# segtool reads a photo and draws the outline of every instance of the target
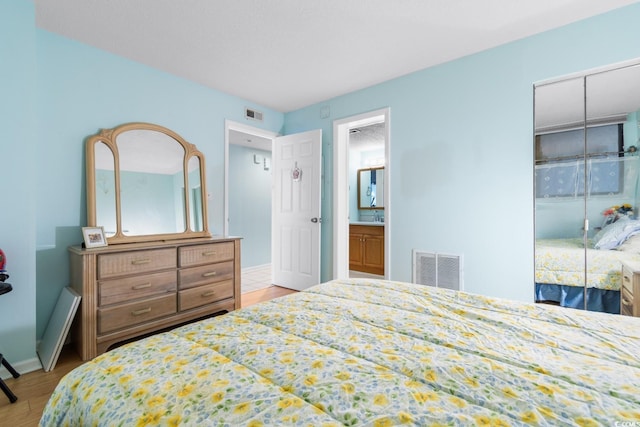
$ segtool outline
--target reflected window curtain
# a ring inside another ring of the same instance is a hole
[[[623,181],[623,192],[624,198],[636,200],[635,199],[637,193],[638,179],[640,172],[640,157],[636,156],[628,156],[617,160],[624,165],[622,183]]]
[[[614,195],[622,193],[624,189],[622,178],[624,174],[624,164],[619,160],[624,158],[616,159],[590,159],[588,162],[588,196],[600,194],[607,194]]]
[[[623,199],[635,198],[639,168],[638,163],[639,157],[635,156],[624,157],[600,159],[590,159],[588,163],[588,196],[606,195],[617,196]]]
[[[574,161],[572,162],[553,163],[538,165],[535,168],[536,192],[536,197],[540,198],[571,197],[577,197],[580,191],[578,186],[579,178],[578,176],[582,170],[581,161]]]
[[[635,199],[638,178],[640,157],[636,156],[609,158],[589,159],[587,163],[588,169],[587,179],[588,179],[587,193],[589,197],[596,196],[616,196],[628,199]],[[582,197],[584,193],[584,161],[579,161],[535,165],[536,192],[536,198],[571,198]]]

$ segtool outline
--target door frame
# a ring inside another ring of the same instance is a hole
[[[390,107],[384,108],[333,121],[333,177],[334,181],[333,212],[334,223],[333,232],[333,279],[344,279],[349,278],[349,132],[352,128],[364,126],[385,121],[385,166],[384,195],[384,225],[385,278],[391,278],[390,255],[390,225],[391,221],[390,186],[391,179],[390,156]]]
[[[281,136],[278,133],[269,131],[226,119],[225,120],[225,128],[224,165],[224,202],[223,235],[228,237],[229,233],[229,161],[230,131],[234,130],[240,132],[271,140],[271,149],[273,152],[273,141],[277,136]]]

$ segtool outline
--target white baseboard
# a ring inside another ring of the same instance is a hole
[[[361,278],[380,279],[384,279],[384,276],[369,273],[350,270],[349,273],[349,278]]]
[[[272,264],[268,263],[266,264],[260,265],[243,268],[242,267],[242,272],[249,272],[255,270],[260,270],[270,266]]]
[[[42,365],[38,357],[25,360],[16,362],[10,361],[12,360],[7,360],[14,369],[21,375],[30,372],[36,371],[42,369]],[[0,366],[0,376],[3,380],[13,378],[9,372],[4,366]]]

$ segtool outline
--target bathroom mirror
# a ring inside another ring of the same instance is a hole
[[[358,172],[358,209],[384,209],[384,167],[377,167],[379,168],[359,169]]]
[[[210,237],[207,219],[204,156],[197,148],[169,129],[149,123],[129,123],[110,129],[101,130],[98,134],[89,137],[86,143],[87,195],[88,226],[102,226],[109,244],[178,239],[197,237]]]

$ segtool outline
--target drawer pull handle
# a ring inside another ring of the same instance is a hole
[[[141,265],[150,263],[152,261],[149,259],[141,259],[139,260],[134,260],[131,262],[133,266],[134,265]]]
[[[623,275],[624,280],[628,282],[630,281],[630,278],[629,277],[625,275],[624,277]]]
[[[209,277],[216,276],[217,274],[217,272],[215,271],[211,272],[208,272],[201,275],[204,277]]]
[[[208,252],[203,252],[202,255],[205,256],[212,256],[217,254],[217,252],[215,251],[206,251]]]
[[[145,283],[143,284],[132,286],[132,290],[139,290],[149,288],[151,287],[151,283]]]
[[[209,297],[215,295],[215,291],[212,290],[212,291],[205,292],[200,295],[203,297]]]
[[[622,304],[625,305],[631,305],[631,301],[627,300],[626,298],[622,297]]]
[[[151,312],[151,308],[149,307],[147,308],[133,311],[130,313],[134,316],[137,316],[149,313]]]

